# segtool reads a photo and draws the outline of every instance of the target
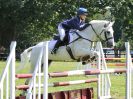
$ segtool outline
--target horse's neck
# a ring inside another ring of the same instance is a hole
[[[95,41],[96,40],[96,36],[92,28],[91,27],[90,25],[88,28],[82,31],[77,32],[83,37],[92,41]]]
[[[83,30],[83,31],[80,31],[77,33],[80,35],[84,38],[88,39],[88,40],[91,40],[91,41],[99,41],[100,39],[99,39],[99,36],[102,31],[102,25],[100,23],[99,24],[93,23],[92,26],[87,27],[86,29]],[[73,37],[75,39],[79,37],[76,34]],[[100,24],[100,25],[99,24]],[[95,33],[96,32],[96,33]]]

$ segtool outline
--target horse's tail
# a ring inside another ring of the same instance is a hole
[[[20,70],[25,67],[25,66],[30,60],[31,50],[32,50],[34,46],[30,47],[26,49],[25,49],[23,53],[21,53],[20,58],[21,60],[20,65],[17,70]]]

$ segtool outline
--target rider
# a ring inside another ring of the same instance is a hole
[[[82,7],[80,7],[77,12],[77,16],[72,18],[68,20],[64,20],[66,21],[60,23],[58,26],[58,31],[60,36],[60,40],[58,40],[53,49],[51,52],[52,54],[56,54],[57,49],[58,49],[61,43],[61,42],[66,41],[66,38],[68,38],[68,34],[71,29],[75,29],[80,31],[84,29],[89,25],[85,24],[85,20],[88,13],[87,9]]]

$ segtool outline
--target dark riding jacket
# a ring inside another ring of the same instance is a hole
[[[65,20],[65,21],[61,23],[62,27],[64,28],[67,33],[68,33],[70,29],[73,29],[80,30],[80,31],[84,29],[83,27],[85,26],[81,27],[84,23],[85,25],[85,22],[80,20],[79,16],[75,16],[77,17],[74,17],[68,20]]]

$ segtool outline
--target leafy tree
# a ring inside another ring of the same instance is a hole
[[[133,26],[132,22],[133,18],[133,1],[131,0],[117,0],[119,1],[114,1],[112,4],[113,8],[114,6],[113,15],[115,16],[116,22],[119,24],[117,25],[116,25],[115,29],[118,35],[120,32],[118,31],[120,30],[122,34],[121,35],[122,36],[119,36],[119,35],[117,36],[119,39],[118,38],[119,42],[123,41],[126,42],[124,41],[129,41],[131,42],[132,39],[131,39],[133,36],[132,28]],[[130,43],[131,45],[132,46],[133,46],[132,43]],[[121,37],[121,41],[120,38],[118,37]],[[124,44],[123,42],[122,47]]]
[[[122,46],[121,41],[127,41],[127,37],[130,42],[133,42],[132,38],[133,36],[132,30],[133,24],[133,1],[131,0],[80,0],[5,0],[0,0],[0,45],[2,45],[6,47],[8,47],[11,41],[12,40],[16,40],[18,44],[18,49],[24,49],[41,41],[50,39],[54,33],[57,33],[57,27],[58,23],[62,21],[75,15],[76,13],[77,8],[81,7],[80,6],[88,8],[89,12],[88,18],[88,22],[91,20],[96,19],[100,19],[101,15],[104,14],[104,9],[107,5],[108,6],[112,7],[111,12],[111,13],[115,20],[114,31],[115,29],[115,41],[119,43],[116,45]]]

